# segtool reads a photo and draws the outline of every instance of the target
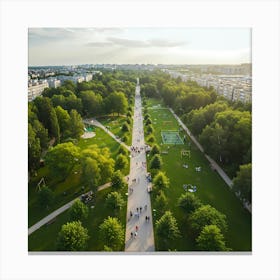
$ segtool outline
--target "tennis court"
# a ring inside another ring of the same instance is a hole
[[[178,131],[161,131],[162,140],[163,144],[173,144],[178,145],[185,144],[180,136]]]

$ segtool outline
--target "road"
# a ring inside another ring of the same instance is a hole
[[[139,149],[140,153],[133,151],[131,153],[129,187],[128,191],[127,216],[126,232],[125,251],[128,252],[151,252],[155,250],[154,241],[154,236],[152,218],[152,212],[150,199],[150,195],[147,190],[148,190],[149,184],[146,178],[147,171],[146,164],[146,155],[144,147],[145,146],[143,124],[142,109],[140,91],[140,86],[138,83],[136,87],[134,117],[132,136],[132,148]],[[136,237],[131,237],[131,233],[135,234],[137,225],[138,228]],[[150,219],[149,221],[145,220],[147,215]],[[130,210],[132,214],[130,218]],[[140,211],[140,206],[143,209]],[[139,218],[137,215],[139,212]]]

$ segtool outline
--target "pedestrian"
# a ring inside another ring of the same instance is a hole
[[[138,231],[138,229],[139,229],[137,225],[136,225],[135,229],[136,227],[136,231]]]
[[[131,232],[131,240],[133,237],[133,232]]]
[[[138,237],[137,236],[137,232],[134,233],[134,238]]]
[[[147,205],[146,204],[144,208],[145,208],[146,211],[147,209]]]
[[[146,215],[145,218],[146,223],[148,218]]]
[[[140,214],[142,211],[142,207],[140,207]]]
[[[139,209],[139,208],[137,207],[136,209],[138,213]]]
[[[133,215],[131,210],[130,213],[130,217],[134,216]]]
[[[150,220],[150,216],[148,216],[147,219],[148,223]]]

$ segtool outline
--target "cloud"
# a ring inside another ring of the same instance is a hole
[[[90,47],[104,47],[113,46],[113,43],[111,42],[89,42],[91,43],[86,43],[85,46]]]
[[[135,40],[122,38],[116,37],[108,37],[107,40],[108,41],[106,45],[110,46],[109,45],[108,43],[112,43],[112,45],[124,47],[142,48],[149,47],[155,47],[166,48],[182,46],[187,44],[187,42],[175,41],[166,40],[160,39],[140,40]],[[88,43],[87,45],[97,46],[96,43],[92,42],[94,43]],[[102,46],[101,43],[100,46]]]
[[[160,47],[176,47],[183,46],[188,44],[187,42],[179,41],[172,41],[160,39],[152,39],[147,42],[151,45],[149,46]]]

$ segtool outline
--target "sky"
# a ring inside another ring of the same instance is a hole
[[[29,66],[62,65],[91,64],[185,64],[230,64],[251,63],[251,29],[247,28],[134,28],[30,28],[28,34],[28,58]]]

